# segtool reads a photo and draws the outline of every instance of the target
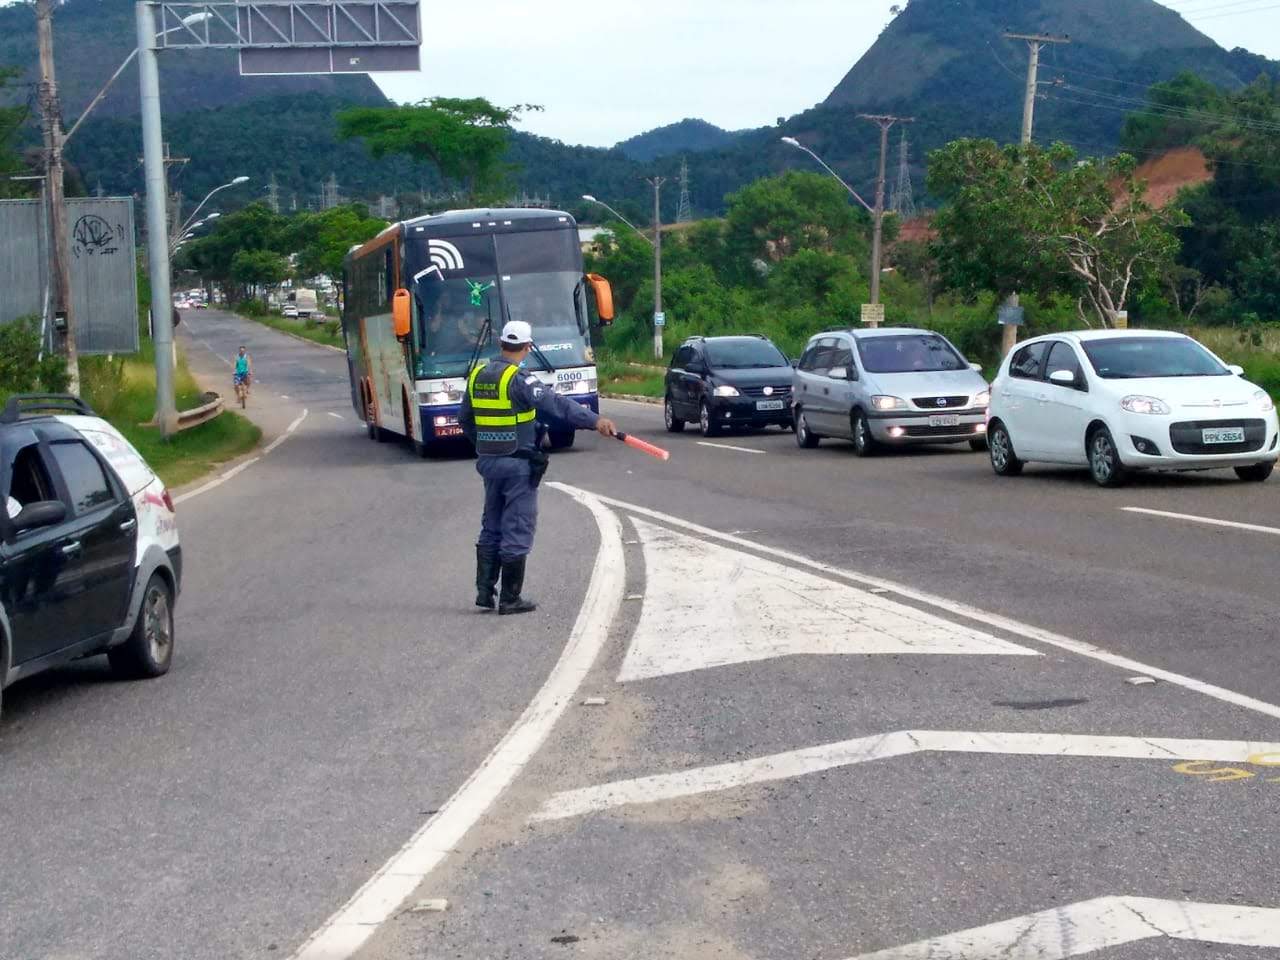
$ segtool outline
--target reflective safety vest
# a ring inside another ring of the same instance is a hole
[[[477,366],[469,376],[468,389],[476,431],[476,451],[481,456],[509,456],[519,449],[520,425],[532,424],[536,417],[536,410],[516,411],[510,396],[510,384],[519,372],[518,366],[509,364],[492,362],[484,366]]]

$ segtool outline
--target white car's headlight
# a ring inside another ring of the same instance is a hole
[[[736,397],[740,395],[738,389],[729,385],[722,385],[714,387],[713,395],[717,397]]]
[[[1140,414],[1167,415],[1171,413],[1170,407],[1160,399],[1152,397],[1139,395],[1131,395],[1123,398],[1120,402],[1122,409],[1132,413]]]
[[[976,407],[980,407],[984,408],[989,406],[992,392],[988,389],[978,393],[974,396],[972,405]]]
[[[1266,391],[1258,390],[1252,397],[1259,405],[1263,412],[1271,412],[1275,407],[1274,401]]]
[[[906,401],[901,398],[895,396],[881,395],[876,395],[871,398],[872,405],[876,410],[883,411],[906,409],[907,405]]]

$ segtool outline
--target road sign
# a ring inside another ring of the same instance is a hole
[[[885,310],[884,305],[880,303],[874,304],[863,304],[861,307],[861,321],[865,324],[880,324],[884,322],[885,318]]]
[[[203,2],[160,2],[158,38],[162,47],[233,48],[239,52],[241,75],[327,74],[420,70],[419,50],[421,35],[418,0],[217,0]],[[202,13],[205,17],[193,23],[182,23]]]
[[[654,312],[654,327],[664,327],[666,323],[664,312]]]
[[[1003,305],[998,308],[998,324],[1005,326],[1022,326],[1025,322],[1025,311],[1021,306]]]
[[[1119,311],[1114,314],[1114,329],[1128,329],[1129,325],[1129,315],[1127,311]]]

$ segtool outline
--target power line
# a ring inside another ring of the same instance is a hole
[[[1262,120],[1231,114],[1226,114],[1169,104],[1111,94],[1076,85],[1066,84],[1063,89],[1082,94],[1094,96],[1116,102],[1125,113],[1153,113],[1174,119],[1219,124],[1234,124],[1248,129],[1270,133],[1280,132],[1280,122]],[[1100,108],[1109,108],[1112,104],[1093,104]]]

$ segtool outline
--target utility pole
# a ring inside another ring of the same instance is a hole
[[[646,180],[652,185],[654,192],[654,212],[653,217],[654,239],[654,273],[655,277],[654,308],[654,357],[659,360],[664,358],[663,336],[665,321],[662,299],[662,245],[660,197],[661,187],[666,181],[665,177],[656,176]]]
[[[35,0],[40,73],[39,96],[44,140],[46,193],[50,223],[49,260],[51,287],[55,291],[53,312],[55,320],[60,316],[65,324],[62,334],[62,350],[66,355],[69,389],[72,394],[79,396],[80,385],[70,270],[70,247],[64,191],[63,144],[64,137],[55,73],[52,28],[53,0]],[[53,334],[57,338],[57,325],[55,321]]]
[[[1042,34],[1021,34],[1005,32],[1004,39],[1026,41],[1029,51],[1029,58],[1027,80],[1024,101],[1023,118],[1020,143],[1025,147],[1031,144],[1033,138],[1035,106],[1038,89],[1038,71],[1041,51],[1046,44],[1068,44],[1072,41],[1069,36],[1057,36]],[[1016,324],[1009,323],[1003,326],[1002,335],[1002,355],[1007,355],[1016,345],[1018,337],[1018,328]],[[1014,308],[1019,307],[1019,294],[1013,293],[1007,302],[1007,306]]]
[[[870,300],[872,304],[880,304],[880,284],[881,278],[882,244],[889,130],[896,123],[910,123],[915,118],[906,118],[887,115],[860,114],[859,117],[876,124],[880,130],[880,152],[875,204],[873,211],[874,228],[873,233],[872,264],[870,282]]]

